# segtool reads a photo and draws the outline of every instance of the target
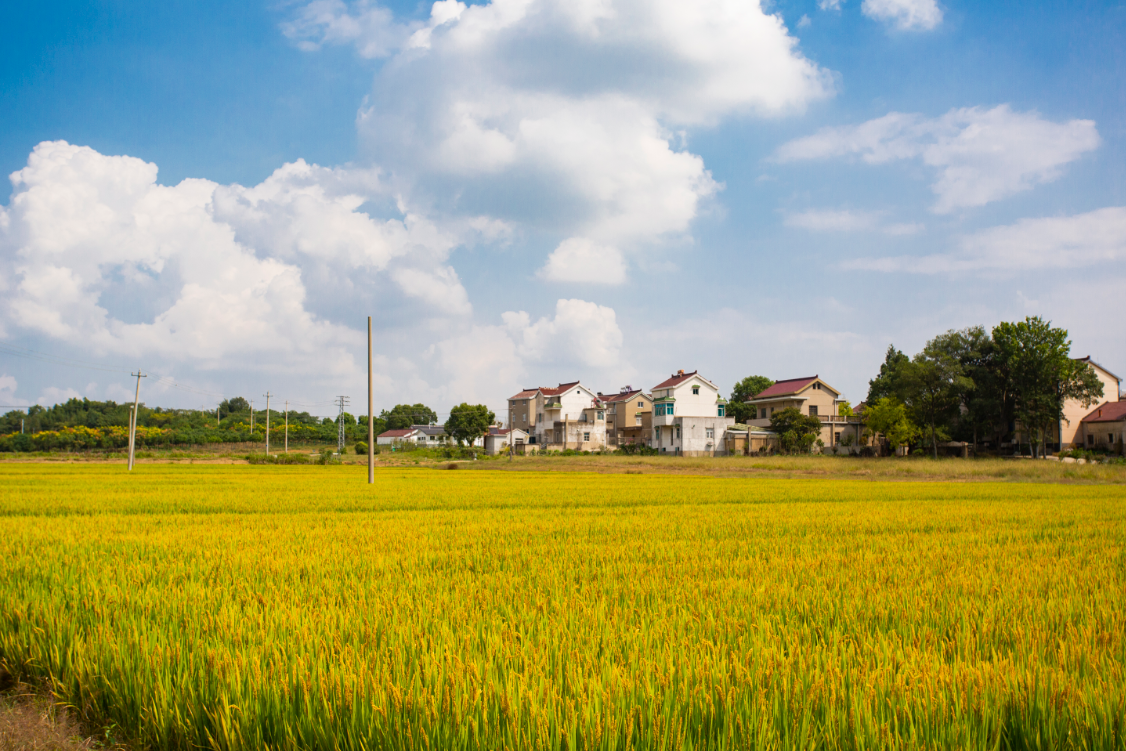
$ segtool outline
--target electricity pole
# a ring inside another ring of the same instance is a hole
[[[130,421],[128,468],[129,472],[133,469],[135,461],[135,440],[137,420],[137,414],[139,406],[139,389],[140,379],[148,376],[139,370],[137,373],[131,373],[131,376],[137,378],[135,401]]]
[[[368,315],[368,434],[368,484],[374,484],[374,440],[373,417],[373,376],[372,353],[372,318]]]
[[[350,398],[342,395],[338,397],[339,410],[337,422],[338,424],[338,453],[343,457],[345,442],[345,429],[343,419],[346,405]]]
[[[265,451],[268,456],[269,453],[270,423],[269,401],[271,396],[270,392],[265,393],[266,401],[266,434]]]
[[[220,426],[220,420],[221,418],[220,414],[221,406],[221,402],[217,407],[216,415],[217,417],[217,430]]]
[[[253,398],[250,401],[250,424],[251,440],[253,439],[254,425],[254,417]]]
[[[286,400],[285,405],[285,453],[288,454],[288,400]]]

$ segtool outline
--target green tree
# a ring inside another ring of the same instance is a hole
[[[961,400],[959,395],[972,391],[973,383],[964,373],[961,363],[943,347],[935,346],[933,340],[907,365],[900,366],[900,383],[921,423],[928,425],[934,456],[937,460],[937,442],[939,437],[950,440],[945,427],[957,413]]]
[[[398,430],[408,428],[412,425],[427,425],[437,421],[437,414],[424,404],[398,404],[391,411],[383,410],[379,417],[385,421],[388,429]]]
[[[342,418],[345,427],[347,428],[355,426],[357,422],[355,417],[349,413],[344,412],[334,420],[334,424],[339,424]]]
[[[883,397],[873,403],[867,403],[864,414],[866,427],[874,435],[882,435],[893,448],[909,443],[917,437],[919,433],[917,426],[911,421],[907,406],[901,401],[893,397]]]
[[[1070,343],[1067,330],[1052,327],[1050,323],[1037,316],[1016,323],[1002,322],[992,330],[992,336],[1004,381],[1004,390],[1011,396],[1014,415],[1028,435],[1033,455],[1039,445],[1042,454],[1048,430],[1062,419],[1065,399],[1076,399],[1086,408],[1103,396],[1102,384],[1087,363],[1074,361],[1070,355]]]
[[[452,408],[449,418],[444,425],[447,434],[456,440],[460,447],[463,442],[470,443],[476,439],[485,435],[495,419],[495,414],[484,405],[471,405],[467,403],[462,404]]]
[[[845,400],[840,400],[838,407],[838,415],[845,418],[852,417],[856,414],[855,413],[849,401]]]
[[[951,419],[951,432],[963,440],[970,440],[977,446],[982,435],[995,432],[997,426],[1007,424],[1003,394],[998,387],[996,351],[989,333],[981,326],[974,326],[957,331],[951,330],[932,339],[927,345],[927,351],[940,352],[959,363],[964,379],[954,389],[958,404],[957,412]]]
[[[770,417],[772,431],[778,434],[783,450],[792,453],[809,451],[820,434],[822,425],[820,420],[814,416],[804,415],[798,408],[790,407],[777,412]]]
[[[879,375],[869,382],[869,390],[866,403],[872,404],[885,397],[895,397],[902,400],[902,370],[910,364],[910,358],[902,352],[896,349],[893,345],[889,345],[884,362],[880,367]]]
[[[737,383],[733,389],[726,411],[727,416],[734,418],[736,423],[745,423],[749,420],[755,418],[756,412],[756,406],[745,403],[749,399],[773,385],[774,381],[764,376],[753,375],[746,377]]]
[[[234,413],[249,412],[250,408],[249,402],[241,396],[232,398],[228,400],[223,400],[219,406],[220,418]]]

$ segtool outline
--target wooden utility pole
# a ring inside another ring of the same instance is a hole
[[[254,417],[253,398],[250,401],[250,424],[251,440],[253,439],[254,425]]]
[[[369,484],[374,484],[374,437],[373,414],[373,394],[372,319],[370,315],[367,322],[368,326],[368,480]]]
[[[286,400],[285,405],[285,453],[288,454],[288,400]]]
[[[266,398],[266,431],[265,452],[268,456],[269,452],[270,424],[270,415],[269,406],[271,394],[268,392],[264,395]]]
[[[135,400],[130,421],[128,467],[129,472],[133,469],[135,461],[135,440],[137,420],[137,416],[139,405],[139,389],[140,379],[148,376],[139,371],[136,373],[131,373],[132,376],[137,378],[137,382],[135,396]]]

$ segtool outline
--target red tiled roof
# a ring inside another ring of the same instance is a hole
[[[604,402],[612,402],[627,401],[643,392],[639,389],[638,389],[627,392],[621,392],[609,395],[601,395],[599,398]]]
[[[510,400],[519,399],[524,399],[533,397],[541,390],[537,388],[535,389],[526,389],[509,398]]]
[[[816,376],[810,377],[778,381],[771,386],[759,393],[753,396],[752,399],[756,399],[793,394],[801,390],[819,378]]]
[[[542,388],[540,389],[545,396],[557,396],[562,394],[571,388],[579,385],[580,381],[576,381],[574,382],[562,383],[554,388]]]
[[[383,438],[400,438],[408,436],[419,431],[416,429],[411,428],[407,429],[395,429],[386,431],[380,434],[378,437]]]
[[[1113,422],[1126,420],[1126,401],[1119,401],[1115,402],[1107,402],[1101,405],[1084,418],[1081,422]]]
[[[653,387],[653,389],[670,388],[684,382],[697,375],[697,371],[693,371],[689,373],[678,373],[673,375],[665,381]]]

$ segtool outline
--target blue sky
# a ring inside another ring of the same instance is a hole
[[[630,2],[626,0],[499,0],[471,5],[317,1],[269,3],[81,3],[10,8],[0,60],[0,167],[14,179],[0,194],[0,404],[49,403],[75,395],[122,400],[130,394],[127,369],[140,366],[164,378],[145,385],[148,403],[193,407],[222,396],[271,392],[325,413],[334,394],[363,395],[364,317],[377,318],[377,407],[421,399],[442,412],[459,401],[483,401],[499,409],[520,388],[580,378],[596,390],[652,385],[678,369],[698,369],[726,391],[748,373],[781,378],[818,374],[859,402],[889,342],[911,353],[943,330],[1039,314],[1070,330],[1076,355],[1091,355],[1118,374],[1126,373],[1126,326],[1120,308],[1126,269],[1125,6],[1114,3],[970,4],[916,0]],[[54,360],[17,357],[30,349]]]

